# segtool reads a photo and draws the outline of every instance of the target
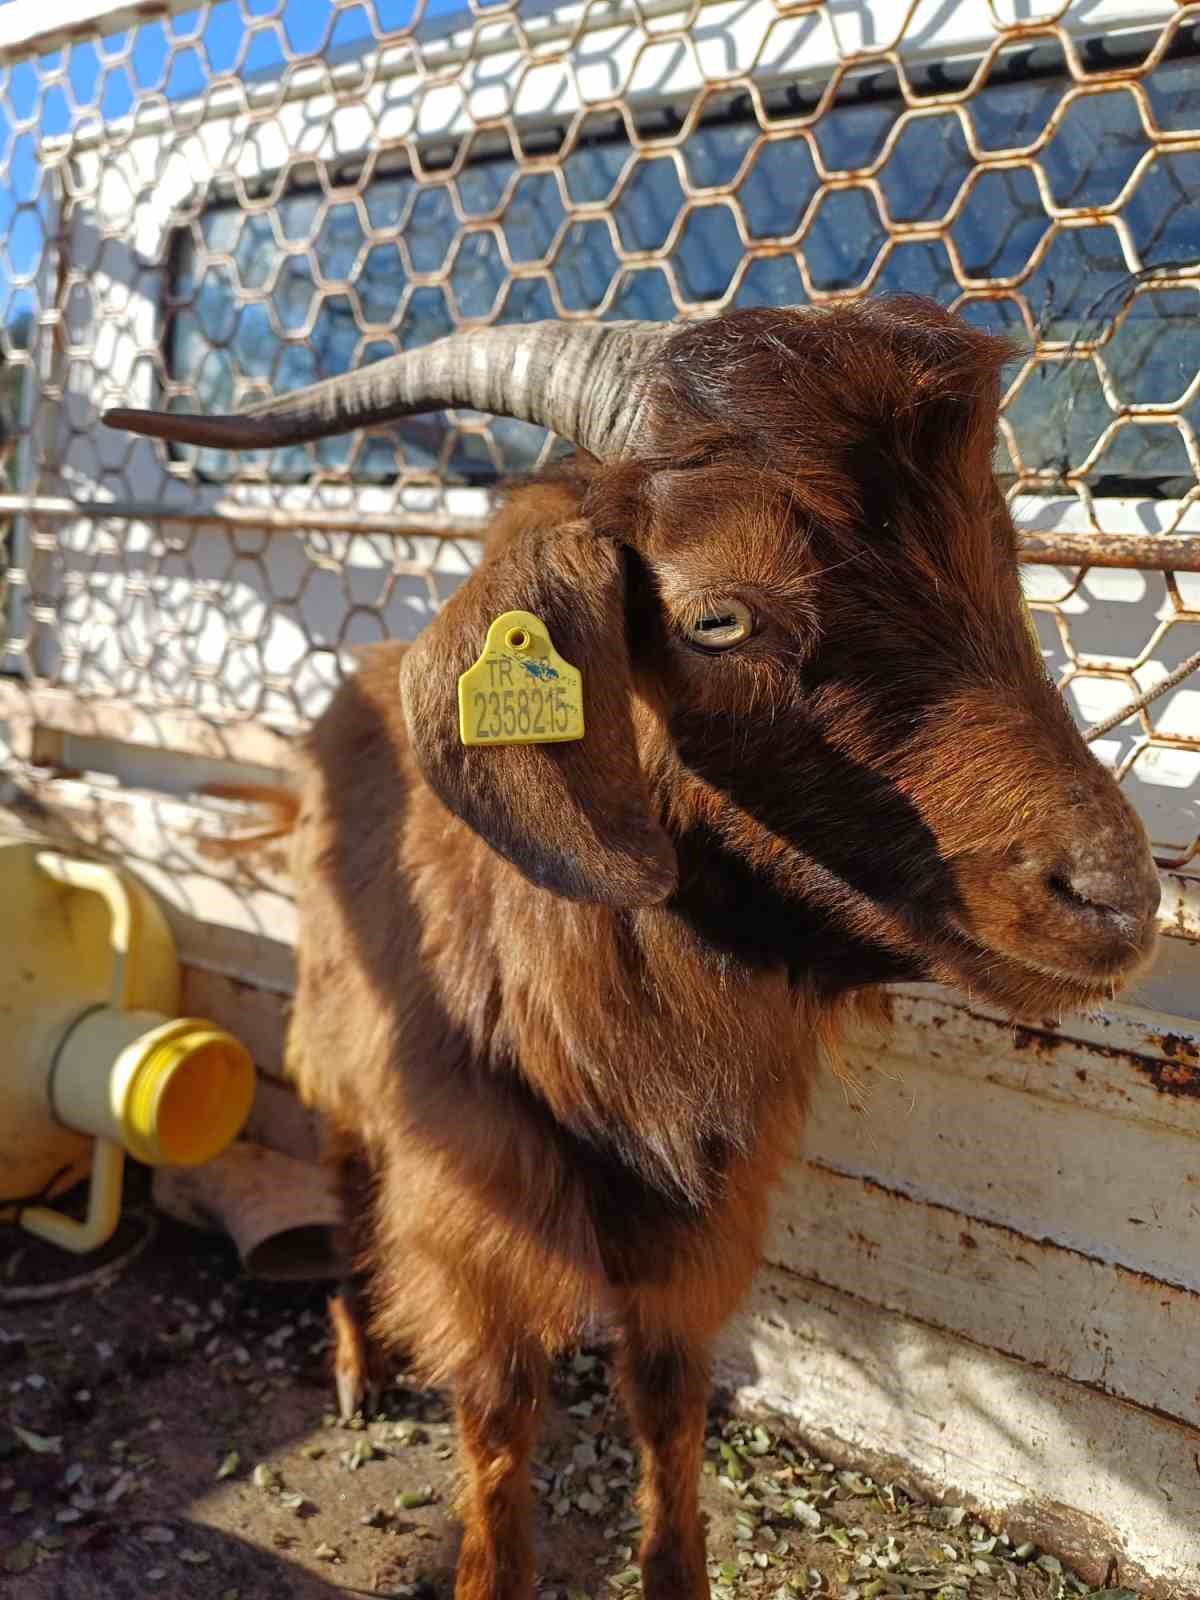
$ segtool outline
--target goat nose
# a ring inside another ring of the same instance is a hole
[[[1147,851],[1106,851],[1103,840],[1097,840],[1067,859],[1047,875],[1048,886],[1059,901],[1078,914],[1106,921],[1131,932],[1141,929],[1157,911],[1161,896],[1161,888],[1156,869]]]

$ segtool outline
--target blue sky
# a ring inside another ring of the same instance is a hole
[[[278,0],[244,0],[252,21],[247,25],[235,0],[216,0],[215,4],[127,30],[96,42],[84,41],[36,62],[16,64],[0,103],[0,141],[6,154],[0,155],[0,241],[0,321],[10,323],[33,305],[30,292],[12,285],[12,279],[31,272],[42,249],[37,152],[39,139],[66,133],[82,119],[92,120],[97,112],[106,120],[126,115],[138,99],[154,93],[181,100],[199,93],[215,74],[271,75],[290,57],[342,51],[371,38],[378,30],[396,30],[413,21],[416,0],[372,0],[373,12],[358,4],[339,11],[329,0],[286,0],[280,12]],[[423,14],[428,20],[462,8],[463,0],[429,0]]]

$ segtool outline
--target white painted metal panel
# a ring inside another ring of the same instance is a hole
[[[869,1178],[840,1174],[812,1161],[793,1172],[783,1200],[770,1255],[803,1278],[866,1297],[874,1303],[1081,1382],[1200,1427],[1200,1392],[1192,1362],[1183,1355],[1200,1345],[1200,1293],[1035,1236],[979,1219],[951,1205],[920,1201]],[[1172,1172],[1160,1187],[1156,1160],[1151,1195],[1141,1159],[1140,1208],[1150,1210],[1167,1191]],[[1200,1216],[1200,1172],[1192,1172],[1188,1193],[1193,1231]],[[1044,1212],[1039,1221],[1050,1234],[1056,1230],[1057,1216]],[[1021,1152],[1013,1163],[1020,1172],[1038,1156]],[[929,1145],[916,1145],[913,1154],[929,1155]]]
[[[747,1312],[722,1342],[720,1371],[747,1401],[791,1418],[814,1447],[835,1459],[904,1479],[917,1490],[971,1505],[996,1527],[1051,1548],[1096,1585],[1115,1580],[1163,1600],[1195,1600],[1200,1591],[1200,1471],[1195,1430],[1139,1407],[1121,1403],[1032,1362],[1014,1359],[872,1304],[868,1297],[837,1292],[773,1267],[759,1278]]]
[[[1016,1029],[961,1002],[902,993],[895,1000],[896,1027],[885,1038],[850,1046],[846,1058],[863,1091],[858,1098],[831,1075],[820,1084],[809,1127],[808,1153],[820,1166],[1040,1239],[1050,1238],[1074,1250],[1200,1290],[1200,1039],[1196,1025],[1114,1010],[1095,1022],[1071,1018],[1057,1032]]]
[[[727,1352],[761,1398],[852,1453],[885,1453],[941,1492],[966,1493],[1004,1522],[1015,1515],[1054,1533],[1060,1553],[1125,1552],[1161,1594],[1194,1600],[1200,1587],[1200,1387],[1193,1356],[1200,1339],[1200,1028],[1129,1006],[1039,1029],[1017,1028],[944,992],[924,987],[895,993],[893,1027],[882,1037],[857,1034],[845,1050],[852,1086],[829,1074],[817,1084],[805,1149],[779,1198],[765,1276]]]

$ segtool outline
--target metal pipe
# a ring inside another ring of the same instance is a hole
[[[386,535],[398,538],[481,539],[488,525],[486,517],[452,519],[438,512],[419,522],[404,520],[409,513],[319,509],[299,511],[222,500],[203,510],[138,500],[88,500],[60,496],[0,494],[0,514],[22,514],[54,520],[77,518],[251,527],[286,533],[312,531]],[[1200,534],[1112,533],[1101,530],[1071,532],[1019,530],[1019,559],[1027,563],[1186,572],[1200,572]]]
[[[1136,534],[1096,532],[1070,532],[1018,530],[1020,542],[1019,557],[1021,561],[1073,567],[1133,568],[1142,570],[1200,572],[1200,535],[1176,534]]]
[[[173,508],[163,503],[132,500],[85,500],[59,496],[0,494],[0,515],[21,514],[53,520],[84,518],[95,520],[123,520],[194,525],[231,525],[283,532],[321,531],[444,539],[480,539],[488,526],[486,519],[463,519],[453,522],[434,512],[430,521],[404,522],[405,513],[370,513],[347,509],[343,511],[326,509],[298,512],[218,500],[209,509]]]

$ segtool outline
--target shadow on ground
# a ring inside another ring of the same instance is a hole
[[[82,1266],[10,1229],[0,1235],[0,1596],[13,1600],[327,1600],[355,1594],[449,1600],[456,1546],[454,1440],[445,1401],[395,1383],[379,1419],[340,1427],[329,1412],[324,1296],[319,1289],[271,1287],[248,1281],[226,1244],[160,1221],[153,1242],[110,1281],[38,1299],[16,1298]],[[821,1595],[849,1600],[930,1595],[937,1600],[1050,1600],[1086,1591],[1056,1564],[989,1533],[960,1507],[933,1507],[906,1491],[814,1459],[797,1440],[729,1414],[713,1404],[703,1486],[715,1597]],[[611,1600],[641,1591],[635,1565],[634,1456],[602,1357],[583,1352],[560,1366],[536,1464],[541,1594],[547,1600]],[[118,1255],[138,1235],[135,1215],[113,1248]]]

